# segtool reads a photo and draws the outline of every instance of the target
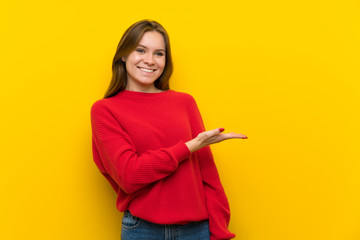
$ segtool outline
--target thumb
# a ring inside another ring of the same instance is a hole
[[[208,138],[211,137],[218,135],[225,130],[223,129],[225,128],[218,128],[210,130],[203,132],[199,134],[203,136],[202,137]]]
[[[216,135],[224,131],[226,129],[222,128],[217,128],[209,131],[213,137],[214,134],[215,135]]]

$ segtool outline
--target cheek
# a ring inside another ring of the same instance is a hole
[[[136,64],[140,61],[140,57],[134,54],[135,55],[129,55],[129,57],[127,59],[126,64],[129,65],[127,64],[132,65]]]
[[[163,69],[164,68],[166,64],[165,59],[161,60],[159,60],[158,65],[160,67]]]

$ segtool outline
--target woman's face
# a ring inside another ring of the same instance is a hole
[[[165,43],[163,37],[159,32],[153,31],[145,32],[138,45],[127,57],[123,57],[122,60],[125,61],[127,73],[127,84],[126,89],[130,90],[139,91],[147,91],[155,89],[154,85],[154,81],[159,78],[163,71],[166,63],[165,53]]]

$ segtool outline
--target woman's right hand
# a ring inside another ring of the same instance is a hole
[[[222,133],[224,130],[224,128],[219,128],[211,130],[202,132],[195,138],[185,143],[191,152],[197,151],[198,150],[206,146],[223,141],[229,139],[237,138],[238,139],[247,139],[247,136],[239,133],[229,132],[231,133]]]

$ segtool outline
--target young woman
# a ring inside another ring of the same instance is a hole
[[[236,236],[227,229],[230,218],[229,204],[220,180],[209,145],[228,139],[235,138],[246,139],[246,135],[234,133],[223,133],[223,128],[205,131],[201,116],[194,99],[188,94],[169,89],[169,81],[173,68],[168,34],[160,24],[154,21],[143,20],[134,24],[127,29],[120,41],[112,65],[113,75],[110,85],[103,99],[96,101],[91,108],[93,155],[96,165],[112,186],[118,195],[116,204],[119,211],[123,212],[121,236],[122,240],[135,239],[152,239],[156,240],[167,239],[191,240],[200,239],[230,239]]]

